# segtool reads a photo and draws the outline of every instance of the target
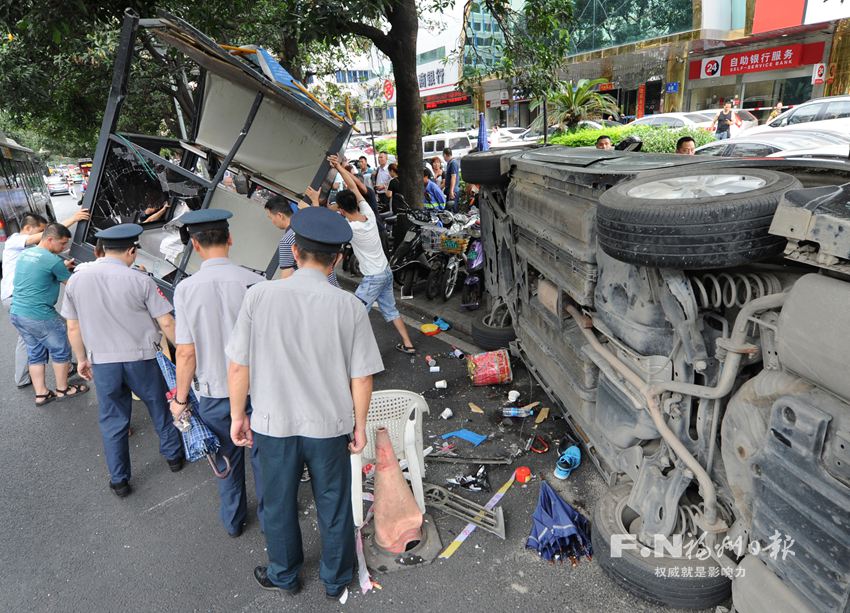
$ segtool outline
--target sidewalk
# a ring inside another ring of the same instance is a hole
[[[397,307],[402,314],[421,323],[431,323],[435,316],[439,316],[452,325],[451,333],[472,344],[471,329],[473,320],[482,314],[482,309],[471,311],[460,308],[460,288],[456,291],[454,296],[448,302],[444,302],[439,298],[432,300],[426,298],[424,284],[414,288],[413,299],[399,299],[400,292],[396,286],[395,290]],[[362,279],[354,276],[338,267],[336,273],[341,286],[345,289],[353,291]]]

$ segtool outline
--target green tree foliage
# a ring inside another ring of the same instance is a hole
[[[643,140],[643,146],[641,151],[655,153],[674,153],[677,140],[683,136],[691,136],[695,141],[697,147],[715,141],[714,135],[706,130],[694,128],[671,129],[658,127],[624,125],[624,126],[599,129],[582,129],[553,136],[548,141],[553,144],[574,147],[594,147],[599,136],[605,135],[610,137],[615,145],[628,136],[637,135]]]
[[[423,113],[421,121],[422,135],[425,136],[447,131],[455,124],[450,115],[440,112],[432,112],[430,113]]]
[[[576,83],[571,82],[561,83],[557,89],[547,94],[544,99],[537,98],[532,104],[530,109],[534,110],[542,106],[544,100],[546,100],[549,123],[558,125],[562,129],[574,129],[580,121],[589,119],[604,118],[610,116],[617,117],[619,112],[616,100],[612,96],[595,90],[601,83],[608,82],[605,78],[592,80],[581,79]],[[540,113],[531,126],[542,131],[543,127],[543,113]]]
[[[494,65],[484,64],[474,68],[464,67],[464,80],[468,86],[480,81],[488,75],[502,79],[535,96],[541,95],[550,89],[555,74],[562,65],[568,54],[570,41],[569,30],[573,13],[573,0],[525,0],[521,10],[514,10],[509,0],[486,0],[479,2],[467,0],[467,13],[473,3],[485,6],[497,22],[506,42],[498,53],[499,61]]]

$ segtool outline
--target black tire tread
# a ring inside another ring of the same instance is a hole
[[[660,171],[642,174],[637,179],[616,185],[602,195],[597,210],[597,233],[599,246],[607,254],[619,260],[639,265],[692,269],[729,267],[773,257],[781,253],[785,245],[785,239],[767,233],[782,193],[799,185],[799,181],[791,175],[763,169],[714,169],[701,171],[697,169],[687,172],[736,175],[745,173],[765,178],[766,186],[757,191],[726,196],[722,199],[704,198],[673,200],[659,200],[629,197],[629,191],[634,185],[680,176],[682,171]]]
[[[615,528],[613,511],[617,506],[617,500],[629,494],[630,484],[609,489],[597,502],[591,529],[591,539],[594,550],[594,558],[606,574],[627,591],[654,604],[690,609],[711,608],[729,599],[731,595],[731,581],[723,576],[713,577],[655,577],[655,566],[677,566],[716,566],[715,562],[672,558],[642,558],[636,551],[626,550],[621,558],[611,558],[610,540]]]
[[[474,318],[471,324],[471,336],[476,345],[485,350],[494,350],[508,347],[509,343],[515,339],[516,335],[512,326],[504,327],[493,327],[485,324],[484,321],[488,314],[484,314],[479,317]]]
[[[487,185],[505,185],[508,181],[508,176],[502,174],[500,161],[503,156],[519,152],[519,149],[501,149],[492,151],[471,153],[461,158],[461,172],[464,181],[468,183]]]

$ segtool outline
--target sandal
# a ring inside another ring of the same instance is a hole
[[[63,390],[58,388],[55,390],[57,394],[62,394],[56,397],[58,400],[62,400],[75,397],[84,394],[90,390],[89,386],[82,384],[70,384]],[[70,389],[75,391],[73,393],[69,393]]]
[[[56,394],[52,391],[49,390],[47,394],[40,395],[36,394],[35,397],[35,406],[40,407],[45,405],[57,399]],[[39,402],[39,399],[43,399],[43,400]]]
[[[412,355],[416,353],[415,347],[403,345],[402,343],[398,343],[395,347],[400,352],[407,354]]]

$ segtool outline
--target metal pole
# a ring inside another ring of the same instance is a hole
[[[543,97],[543,122],[544,134],[543,143],[545,146],[548,142],[548,112],[547,105],[548,107],[547,98],[545,94]]]
[[[373,128],[372,119],[371,106],[368,104],[366,105],[367,110],[368,120],[370,132],[371,142],[373,150],[373,156],[376,168],[377,168],[378,164],[377,157],[377,151],[375,145],[374,132]]]

